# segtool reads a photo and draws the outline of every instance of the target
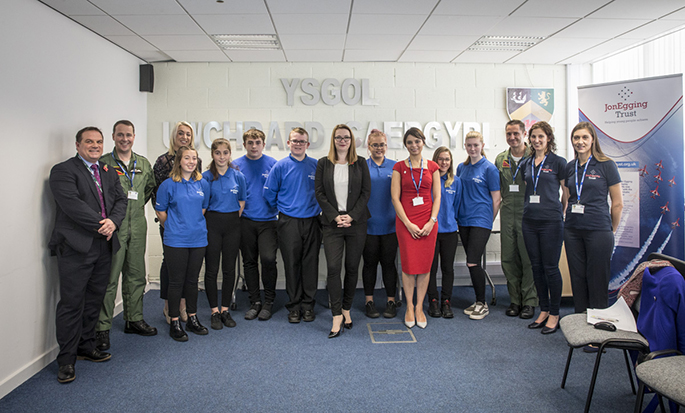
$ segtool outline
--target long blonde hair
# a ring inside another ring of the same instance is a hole
[[[347,155],[346,159],[348,164],[351,165],[357,161],[356,147],[356,143],[354,135],[351,129],[347,125],[343,124],[339,124],[334,127],[332,132],[329,152],[327,157],[331,163],[336,164],[338,159],[337,151],[335,145],[335,135],[338,130],[343,129],[347,130],[350,134],[350,144]]]
[[[186,151],[193,151],[197,154],[197,150],[194,149],[187,146],[181,146],[176,152],[174,164],[169,176],[175,182],[181,182],[183,178],[182,174],[181,165],[181,161]],[[197,170],[197,166],[191,174],[191,180],[198,181],[202,179],[202,174]]]
[[[185,121],[177,122],[170,136],[170,143],[168,153],[170,155],[175,155],[176,153],[175,147],[178,130],[179,126],[185,126],[189,128],[191,132],[191,139],[189,145],[185,145],[191,149],[195,149],[194,142],[195,138],[194,134],[194,130],[191,124]]]
[[[449,188],[454,181],[453,157],[451,152],[447,146],[441,146],[434,151],[433,157],[433,161],[437,163],[440,154],[446,152],[450,155],[450,165],[448,170],[446,174],[447,176],[445,184],[445,188]]]
[[[464,141],[465,141],[472,138],[478,138],[480,141],[482,145],[481,150],[481,155],[485,158],[487,158],[485,153],[484,150],[484,141],[483,137],[481,133],[476,131],[469,131],[465,137]],[[471,161],[469,156],[467,154],[467,157],[463,164],[465,165],[469,165]]]

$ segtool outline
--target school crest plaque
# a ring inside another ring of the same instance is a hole
[[[554,111],[554,88],[507,88],[507,113],[511,119],[517,119],[523,121],[528,129],[535,123],[539,121],[545,121],[549,122]]]

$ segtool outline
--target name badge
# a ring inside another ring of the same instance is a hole
[[[424,204],[423,197],[418,196],[414,198],[413,197],[412,203],[413,201],[413,206],[419,206]]]
[[[530,195],[529,202],[529,203],[534,204],[539,204],[540,202],[540,195]]]
[[[584,214],[584,205],[580,204],[572,204],[572,213],[580,214]]]
[[[509,191],[512,192],[519,192],[519,185],[517,184],[511,184],[513,185],[509,185]]]
[[[136,191],[128,191],[128,199],[131,200],[138,200],[138,192]]]

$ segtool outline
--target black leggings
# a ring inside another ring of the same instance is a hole
[[[396,233],[383,235],[367,235],[363,253],[364,261],[362,275],[364,290],[366,296],[373,296],[377,275],[377,267],[380,261],[382,271],[382,277],[386,292],[388,298],[395,298],[397,287],[398,274],[395,262],[397,253],[398,243]]]
[[[466,260],[467,264],[477,264],[474,266],[468,266],[468,268],[476,297],[476,301],[485,303],[485,272],[481,265],[482,259],[491,231],[490,229],[478,227],[461,227],[460,225],[459,230],[461,240],[466,253]]]
[[[437,280],[438,260],[440,259],[440,267],[442,271],[441,294],[441,301],[451,300],[452,290],[454,282],[454,262],[458,241],[458,236],[456,231],[448,233],[438,233],[437,236],[435,252],[430,274],[429,284],[427,293],[428,293],[429,302],[434,299],[438,300]]]
[[[563,242],[563,220],[537,220],[523,218],[522,225],[522,231],[526,247],[532,266],[535,284],[539,300],[540,310],[549,312],[551,316],[558,316],[559,312],[562,292],[562,277],[558,266]]]
[[[205,287],[210,308],[218,307],[218,291],[217,282],[220,258],[223,276],[221,306],[228,308],[231,304],[235,279],[236,261],[239,250],[241,237],[239,212],[224,213],[213,211],[207,211],[205,216],[208,234],[208,243],[205,256]]]
[[[205,254],[205,247],[193,248],[176,248],[164,245],[164,251],[168,266],[169,281],[168,286],[169,316],[175,318],[179,317],[180,313],[179,309],[181,297],[186,297],[187,314],[193,314],[197,312],[198,282],[199,273],[202,266],[202,262]]]

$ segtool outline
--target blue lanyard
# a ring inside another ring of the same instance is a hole
[[[515,172],[512,173],[512,180],[515,184],[515,180],[520,168],[522,164],[525,159],[525,157],[522,157],[519,161]],[[508,157],[510,171],[511,173],[512,167],[511,168],[512,161],[511,156]]]
[[[586,163],[581,181],[579,186],[578,181],[578,164],[579,160],[577,159],[576,158],[575,173],[575,183],[577,195],[577,202],[580,203],[580,198],[582,190],[585,177],[589,163],[592,158],[591,154]]]
[[[535,173],[535,159],[533,156],[531,164],[532,174],[534,178],[534,194],[536,194],[536,190],[540,174],[548,155],[547,153],[544,158],[540,165],[537,175]]]
[[[119,166],[122,171],[123,171],[125,175],[129,180],[131,185],[131,189],[133,189],[133,180],[135,176],[135,171],[137,163],[137,159],[134,159],[134,163],[133,170],[130,177],[125,167],[125,166],[120,163],[115,156],[114,151],[112,151],[112,156],[115,161]]]
[[[421,168],[420,174],[420,178],[418,186],[417,185],[414,178],[413,173],[412,163],[410,158],[408,158],[408,161],[410,169],[410,173],[412,180],[412,181],[417,192],[417,198],[419,195],[419,188],[421,187],[423,172],[422,163],[423,161],[421,157],[420,166],[420,170]]]

